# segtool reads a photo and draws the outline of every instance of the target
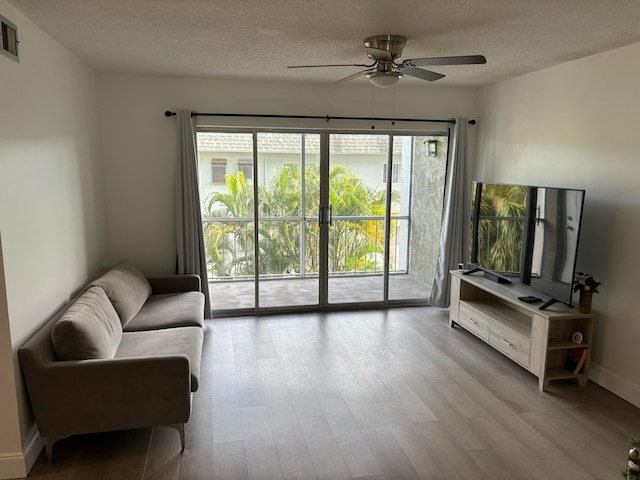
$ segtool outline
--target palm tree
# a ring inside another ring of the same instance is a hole
[[[300,222],[296,220],[261,220],[259,224],[260,275],[294,273],[299,269],[300,261]],[[297,164],[289,163],[284,163],[281,169],[274,170],[266,185],[261,185],[258,190],[259,206],[259,219],[291,217],[300,218],[302,210],[300,194],[301,190],[301,174]]]
[[[284,217],[316,216],[320,197],[320,175],[317,165],[308,167],[305,172],[305,196],[303,205],[301,197],[302,173],[298,165],[285,163],[280,169],[274,170],[266,183],[258,188],[258,212],[260,220],[258,229],[259,269],[261,275],[278,275],[297,272],[303,254],[305,269],[308,273],[318,273],[318,259],[319,229],[312,221],[305,226],[305,251],[301,252],[301,222],[297,220],[279,220]],[[252,182],[246,181],[242,173],[226,175],[227,193],[213,193],[204,204],[204,216],[209,219],[204,226],[207,253],[212,276],[251,276],[255,274],[254,261],[254,210]],[[335,221],[330,231],[330,247],[331,271],[341,273],[377,269],[375,258],[384,253],[384,220],[349,220]],[[346,166],[334,165],[329,172],[329,196],[334,216],[360,217],[365,216],[384,216],[386,192],[371,189]]]
[[[384,254],[384,220],[338,220],[330,231],[329,249],[330,271],[336,273],[375,270],[377,266],[372,263],[372,258]],[[334,165],[329,172],[329,199],[335,216],[349,216],[353,217],[370,216],[384,216],[385,210],[385,190],[377,191],[369,187],[347,167],[342,165]]]
[[[520,259],[527,200],[527,192],[526,187],[501,185],[483,185],[482,200],[480,207],[479,238],[479,246],[478,259],[480,264],[487,268],[503,272],[520,272]]]
[[[255,273],[254,262],[253,193],[252,182],[247,182],[241,170],[237,175],[229,174],[225,177],[227,193],[213,193],[205,202],[205,209],[204,216],[216,219],[207,221],[204,227],[205,246],[212,276],[251,276]]]

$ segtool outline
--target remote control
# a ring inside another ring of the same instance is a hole
[[[521,296],[517,298],[526,303],[533,303],[541,301],[542,299],[538,297],[534,296]]]

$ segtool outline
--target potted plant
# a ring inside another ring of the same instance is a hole
[[[591,305],[593,293],[599,293],[598,287],[603,283],[598,281],[597,282],[592,274],[580,272],[576,272],[573,288],[573,292],[580,291],[578,308],[581,313],[591,313]]]

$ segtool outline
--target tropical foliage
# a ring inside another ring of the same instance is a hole
[[[212,276],[223,276],[236,274],[246,274],[253,271],[254,259],[254,232],[252,219],[254,206],[252,188],[248,185],[243,173],[239,171],[237,176],[231,175],[226,176],[227,193],[216,193],[206,200],[203,215],[206,219],[204,226],[204,239],[208,265]],[[215,217],[217,221],[210,221],[211,217]]]
[[[205,201],[203,215],[205,220],[204,233],[209,266],[212,277],[232,276],[239,277],[254,275],[255,244],[259,245],[259,275],[278,275],[299,273],[302,267],[308,273],[318,273],[319,229],[317,219],[320,196],[320,177],[317,165],[308,166],[304,173],[304,202],[302,198],[302,172],[298,164],[285,163],[282,167],[273,171],[266,183],[258,186],[258,205],[259,227],[256,233],[254,219],[253,184],[240,172],[226,175],[227,192],[213,194]],[[381,269],[384,247],[384,219],[364,220],[337,217],[385,217],[385,191],[370,188],[348,168],[342,165],[334,165],[329,172],[329,197],[334,218],[330,232],[329,248],[330,272],[357,272]],[[302,245],[301,228],[304,228],[304,246]],[[313,219],[300,221],[302,216]],[[392,198],[398,197],[394,191]]]
[[[520,260],[526,210],[527,194],[526,187],[503,185],[484,185],[480,210],[478,260],[480,265],[488,269],[504,272],[520,272]]]

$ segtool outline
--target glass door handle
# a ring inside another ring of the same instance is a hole
[[[330,207],[319,207],[318,212],[318,223],[319,225],[326,224],[328,223],[331,227],[332,225],[332,220],[333,216],[332,211],[332,205],[328,206]],[[328,213],[328,222],[327,219],[327,211]]]

